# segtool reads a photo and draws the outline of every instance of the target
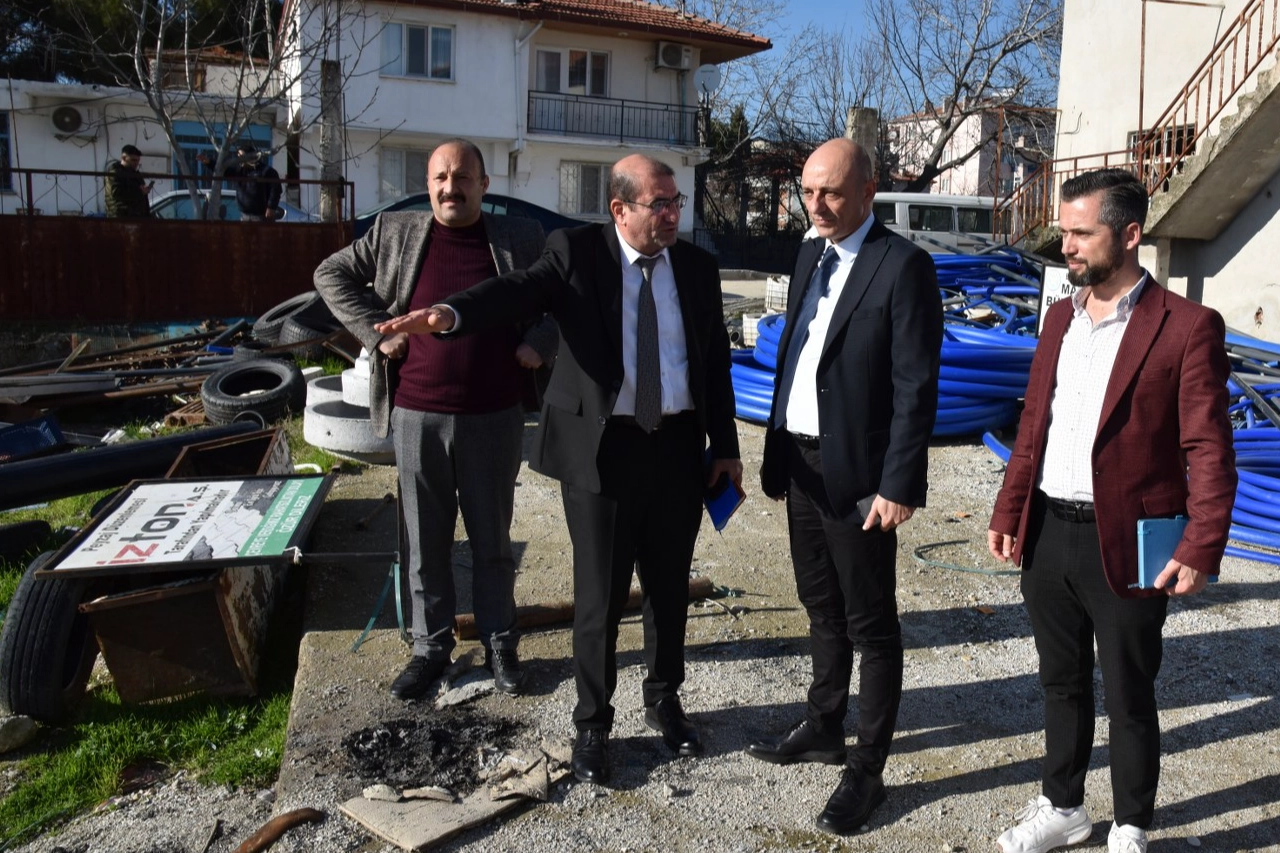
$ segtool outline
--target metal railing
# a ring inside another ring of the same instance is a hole
[[[1251,0],[1227,29],[1158,119],[1146,129],[1135,154],[1150,194],[1160,190],[1186,157],[1194,152],[1197,141],[1207,132],[1265,58],[1274,54],[1280,39],[1277,23],[1280,0]]]
[[[632,101],[556,93],[530,92],[528,106],[528,132],[607,138],[623,141],[644,141],[686,146],[702,146],[706,137],[706,115],[702,108],[660,103]]]
[[[1141,131],[1141,136],[1131,149],[1054,160],[1043,163],[1020,187],[1000,202],[998,209],[1009,213],[1001,218],[1007,225],[1006,237],[1011,244],[1058,220],[1055,201],[1063,181],[1083,172],[1105,167],[1128,168],[1144,182],[1150,196],[1167,188],[1168,181],[1195,151],[1199,140],[1208,132],[1266,58],[1275,54],[1280,42],[1280,0],[1251,0],[1227,28],[1157,120]]]
[[[1082,173],[1104,168],[1122,168],[1136,171],[1138,164],[1134,161],[1132,150],[1124,150],[1045,161],[1010,195],[998,203],[995,218],[998,233],[1010,245],[1018,243],[1034,232],[1057,221],[1056,200],[1063,182]]]
[[[10,190],[0,194],[0,214],[101,216],[106,212],[103,197],[105,172],[19,168],[12,168],[6,171],[11,177]],[[278,179],[285,191],[295,187],[300,197],[299,207],[311,214],[318,210],[320,189],[326,185],[339,185],[343,198],[339,214],[345,219],[355,219],[354,183],[349,181],[334,182],[311,179]],[[186,189],[189,178],[201,189],[208,189],[211,175],[186,176],[175,174],[143,172],[141,176],[149,180],[171,182],[174,190]],[[274,182],[264,178],[223,176],[222,197],[235,197],[234,183],[242,181]],[[162,194],[158,182],[152,196],[153,200]]]

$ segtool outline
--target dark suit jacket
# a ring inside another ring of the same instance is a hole
[[[876,221],[869,230],[835,308],[817,370],[822,472],[832,509],[842,518],[853,515],[858,500],[877,493],[889,500],[916,508],[926,505],[928,444],[936,416],[942,313],[934,265],[930,255]],[[778,348],[778,376],[785,370],[786,354],[805,287],[825,248],[825,240],[817,239],[803,243],[790,284],[787,320]],[[786,436],[771,428],[767,434],[761,484],[767,496],[785,495],[790,485]],[[775,397],[770,422],[782,402]]]
[[[622,355],[622,280],[620,247],[613,223],[554,231],[540,260],[527,269],[485,281],[444,301],[458,312],[461,333],[488,328],[548,310],[558,322],[561,340],[557,361],[544,396],[539,435],[531,455],[531,467],[551,477],[595,493],[601,489],[597,455],[602,435],[625,376]],[[710,254],[682,240],[669,249],[683,320],[687,349],[689,386],[700,428],[709,437],[711,452],[715,458],[739,458],[727,333],[724,322],[718,267]]]
[[[1095,508],[1104,567],[1110,587],[1123,598],[1166,593],[1128,588],[1137,582],[1137,520],[1186,513],[1190,519],[1174,558],[1200,572],[1217,574],[1226,543],[1237,480],[1226,390],[1229,366],[1224,347],[1225,326],[1219,314],[1170,292],[1149,278],[1131,314],[1110,376],[1092,452]],[[1021,561],[1037,477],[1043,457],[1061,345],[1073,313],[1071,300],[1061,300],[1049,309],[1033,363],[1018,435],[989,527],[994,531],[1017,536],[1013,560]]]

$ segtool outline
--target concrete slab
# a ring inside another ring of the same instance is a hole
[[[766,294],[766,278],[754,279],[722,279],[721,284],[724,301],[733,301],[745,299],[763,299]]]
[[[420,851],[436,846],[466,830],[528,805],[532,801],[524,796],[493,801],[487,789],[477,791],[455,803],[448,803],[431,800],[412,800],[394,803],[355,797],[340,805],[340,811],[363,826],[375,835],[405,850]],[[568,776],[568,771],[562,768],[553,772],[550,777],[551,784],[556,784]]]
[[[526,805],[528,801],[523,799],[491,801],[487,791],[478,791],[458,803],[443,803],[426,800],[393,803],[356,797],[342,804],[340,811],[363,826],[375,835],[405,850],[420,851],[440,843],[470,828],[487,822],[501,815]]]

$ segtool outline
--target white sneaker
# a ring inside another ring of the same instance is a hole
[[[1065,814],[1056,809],[1047,797],[1041,795],[1014,816],[1019,824],[1005,831],[996,841],[1002,853],[1046,853],[1057,848],[1086,841],[1092,833],[1092,823],[1084,807],[1080,806]]]
[[[1146,853],[1147,847],[1147,839],[1145,831],[1132,825],[1121,826],[1113,823],[1108,838],[1108,847],[1109,853]]]

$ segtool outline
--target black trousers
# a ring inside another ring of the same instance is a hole
[[[619,623],[629,594],[633,570],[637,572],[643,593],[642,614],[647,675],[642,688],[646,707],[675,694],[684,679],[684,645],[688,603],[689,570],[701,517],[701,500],[705,479],[702,458],[704,441],[692,412],[665,419],[663,427],[648,434],[634,425],[607,425],[597,458],[602,480],[600,495],[566,484],[561,489],[574,554],[574,586],[573,667],[578,698],[573,717],[577,729],[611,729],[614,711],[610,701],[616,686],[616,648]]]
[[[1160,737],[1154,685],[1162,661],[1162,629],[1167,613],[1168,597],[1121,598],[1107,585],[1096,524],[1065,521],[1046,513],[1041,500],[1034,502],[1024,552],[1021,586],[1033,629],[1045,699],[1046,755],[1043,770],[1042,793],[1058,808],[1081,806],[1095,729],[1094,678],[1094,638],[1104,686],[1104,706],[1109,718],[1110,765],[1115,822],[1146,829],[1152,822],[1159,772]]]
[[[854,651],[860,654],[857,739],[848,761],[879,774],[889,753],[902,693],[903,651],[896,599],[896,531],[862,530],[860,518],[835,518],[822,481],[820,450],[801,447],[792,440],[789,461],[791,480],[787,503],[791,549],[798,594],[810,620],[813,679],[808,693],[807,718],[821,733],[843,733],[849,701]]]

